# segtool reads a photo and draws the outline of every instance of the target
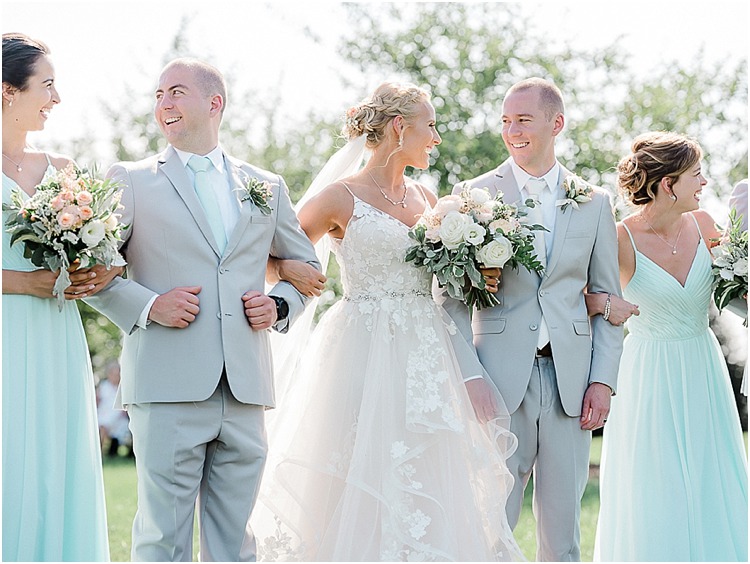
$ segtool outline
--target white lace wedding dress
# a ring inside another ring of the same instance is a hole
[[[257,504],[249,525],[256,537],[258,560],[303,561],[483,561],[523,559],[505,517],[505,502],[513,482],[504,462],[515,447],[515,437],[508,432],[509,417],[500,399],[506,417],[483,426],[476,422],[453,346],[461,341],[452,322],[431,297],[431,273],[403,261],[407,249],[412,243],[405,224],[355,197],[354,211],[343,239],[332,242],[340,266],[345,296],[326,313],[313,334],[292,387],[279,406],[269,429],[269,456]]]

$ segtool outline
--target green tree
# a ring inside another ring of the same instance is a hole
[[[524,77],[539,76],[553,80],[565,94],[567,124],[557,146],[561,161],[594,183],[612,186],[614,167],[635,135],[653,129],[670,129],[697,136],[707,150],[706,163],[721,178],[716,187],[722,194],[747,171],[739,164],[747,149],[747,75],[745,62],[708,67],[700,55],[688,69],[671,62],[645,78],[638,78],[629,66],[627,57],[614,40],[611,46],[594,51],[575,50],[559,39],[538,35],[518,3],[424,3],[404,5],[390,4],[348,4],[351,38],[343,42],[342,55],[366,73],[400,77],[428,87],[432,93],[443,143],[435,153],[429,173],[436,178],[441,193],[445,193],[459,180],[470,178],[499,164],[508,156],[501,138],[501,108],[503,95],[510,85]]]

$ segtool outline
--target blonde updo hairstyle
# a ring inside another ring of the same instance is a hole
[[[658,131],[645,133],[635,138],[631,147],[631,153],[620,161],[617,166],[619,190],[628,201],[636,206],[642,206],[655,200],[659,185],[663,178],[671,179],[670,186],[676,181],[679,176],[701,160],[703,153],[697,141],[687,136],[671,132]]]
[[[407,123],[416,115],[420,103],[429,102],[430,96],[427,91],[413,84],[405,83],[385,82],[378,87],[372,95],[347,111],[343,134],[349,141],[366,133],[366,146],[371,149],[375,148],[383,141],[387,134],[387,127],[395,117],[402,116]]]

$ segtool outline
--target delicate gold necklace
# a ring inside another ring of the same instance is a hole
[[[407,208],[406,199],[408,191],[404,181],[402,181],[402,185],[404,192],[403,196],[400,201],[395,201],[390,198],[381,187],[377,182],[372,175],[368,169],[367,173],[378,188],[383,197],[394,206],[400,205],[404,208]]]
[[[11,162],[16,166],[18,172],[22,172],[22,170],[23,170],[21,165],[24,160],[27,153],[24,151],[21,159],[19,163],[10,158],[9,156],[2,152],[2,156],[9,160]]]
[[[640,215],[654,234],[661,240],[666,244],[672,248],[672,254],[675,255],[677,254],[677,247],[682,230],[683,225],[682,216],[680,216],[680,227],[674,244],[671,243],[657,232],[642,212]]]

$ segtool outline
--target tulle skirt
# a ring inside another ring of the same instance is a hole
[[[327,312],[310,340],[294,382],[269,423],[269,456],[257,505],[250,522],[260,560],[309,561],[482,561],[523,559],[505,517],[505,502],[513,484],[505,462],[515,448],[515,438],[508,432],[508,416],[482,426],[473,413],[448,331],[456,328],[429,296],[413,296],[377,301],[340,301]]]

